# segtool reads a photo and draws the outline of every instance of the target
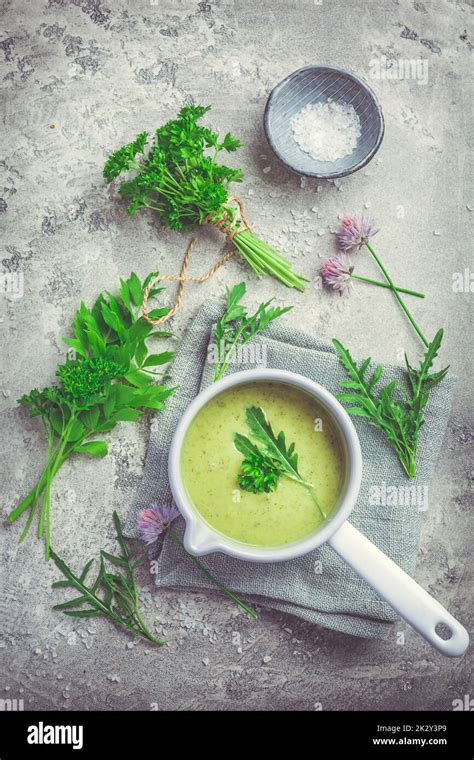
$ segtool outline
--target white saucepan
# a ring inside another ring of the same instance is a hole
[[[175,431],[169,453],[169,479],[175,501],[186,522],[184,543],[188,551],[197,556],[219,551],[246,561],[269,562],[288,560],[310,552],[326,542],[396,610],[411,626],[444,655],[453,657],[462,655],[468,647],[469,639],[466,629],[439,603],[348,521],[358,497],[362,474],[362,458],[359,440],[351,418],[334,396],[322,386],[300,375],[282,370],[266,369],[254,369],[240,372],[227,376],[200,393],[186,410]],[[295,386],[314,397],[330,415],[336,428],[339,432],[344,451],[345,465],[345,479],[339,502],[329,518],[312,535],[293,543],[272,547],[248,545],[225,536],[208,525],[190,501],[182,479],[180,463],[182,444],[189,426],[196,415],[211,398],[234,386],[256,381],[271,381]],[[441,625],[451,633],[449,638],[441,637],[437,629]]]

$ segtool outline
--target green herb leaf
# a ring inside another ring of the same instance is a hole
[[[121,147],[109,156],[104,167],[104,175],[108,183],[122,175],[117,194],[128,201],[128,212],[132,217],[141,209],[150,209],[159,214],[164,224],[176,231],[197,224],[225,222],[225,227],[234,231],[233,243],[252,269],[259,275],[271,274],[287,286],[303,290],[308,279],[294,273],[289,262],[271,246],[261,241],[237,218],[235,206],[229,203],[228,189],[231,183],[243,181],[242,170],[217,163],[218,154],[224,151],[231,153],[241,147],[240,141],[229,132],[220,140],[218,133],[197,123],[210,110],[209,106],[185,106],[180,110],[176,119],[171,120],[156,130],[153,140],[145,152],[148,134],[144,131],[132,142]],[[137,280],[123,288],[123,299],[128,309],[130,298],[136,306],[141,304]]]
[[[78,453],[82,453],[86,454],[90,456],[99,458],[105,456],[108,452],[108,447],[106,442],[102,441],[92,441],[81,444],[74,449]]]
[[[92,562],[87,563],[80,577],[77,577],[64,561],[52,550],[51,556],[56,565],[66,578],[66,581],[57,581],[52,587],[72,586],[80,592],[80,596],[56,605],[53,609],[59,610],[69,616],[81,618],[102,616],[133,633],[159,646],[165,643],[154,636],[144,622],[138,608],[138,597],[134,575],[134,571],[138,564],[133,559],[123,534],[119,515],[114,511],[113,519],[119,545],[122,553],[119,557],[102,550],[100,554],[99,572],[93,584],[87,586],[85,579]],[[106,563],[123,568],[123,572],[108,573]]]
[[[159,366],[169,362],[174,358],[176,352],[163,352],[160,354],[153,354],[149,355],[143,363],[142,368],[148,367]]]
[[[245,455],[238,477],[239,484],[242,489],[254,493],[270,492],[276,490],[279,478],[285,476],[307,489],[315,505],[323,518],[327,517],[316,496],[314,486],[303,478],[298,469],[298,457],[295,451],[295,444],[286,445],[286,438],[283,430],[276,436],[262,409],[258,407],[253,406],[246,409],[246,420],[253,437],[263,444],[263,449],[255,445],[246,437],[238,433],[234,435],[234,444],[238,451]]]
[[[254,493],[268,492],[276,490],[279,479],[284,473],[279,463],[252,443],[247,437],[237,433],[234,437],[234,444],[238,451],[245,455],[238,477],[239,484],[242,489]]]
[[[214,331],[214,381],[221,378],[230,364],[236,357],[243,346],[247,343],[258,333],[266,329],[271,322],[292,309],[294,307],[269,307],[271,301],[261,304],[255,313],[249,316],[245,308],[240,302],[246,291],[246,284],[242,282],[230,289],[226,288],[226,309],[221,318],[217,321]]]
[[[353,389],[354,393],[338,393],[339,399],[356,405],[346,409],[350,414],[367,418],[384,432],[395,450],[408,477],[414,477],[416,473],[416,460],[418,447],[419,431],[424,421],[424,411],[431,389],[445,377],[449,368],[433,373],[429,372],[438,353],[443,335],[441,328],[428,346],[424,357],[418,369],[412,367],[405,355],[409,395],[399,387],[397,381],[392,381],[380,389],[377,396],[375,389],[382,377],[383,370],[380,365],[376,367],[370,379],[366,379],[365,375],[371,362],[370,358],[363,361],[359,367],[346,348],[335,338],[333,343],[341,361],[350,379],[341,382],[342,387]]]
[[[14,522],[29,509],[29,516],[20,540],[24,539],[30,530],[36,511],[39,511],[39,535],[45,538],[47,558],[50,550],[50,514],[52,481],[63,463],[73,454],[80,453],[96,457],[106,456],[108,446],[102,441],[88,440],[111,430],[120,421],[136,421],[144,409],[162,409],[166,398],[175,390],[155,382],[156,371],[146,369],[166,363],[173,357],[172,352],[166,351],[160,354],[149,350],[148,341],[161,335],[143,317],[140,311],[144,288],[157,273],[150,273],[142,285],[137,274],[132,273],[128,280],[120,280],[119,294],[102,293],[90,309],[82,302],[74,317],[73,324],[74,338],[66,338],[65,342],[76,351],[76,358],[68,360],[57,368],[59,384],[40,391],[35,389],[20,399],[20,403],[29,407],[31,416],[42,416],[50,455],[36,485],[9,515],[9,522]],[[142,372],[136,365],[136,359],[146,368]],[[153,288],[153,294],[160,292],[160,288]],[[131,157],[128,151],[126,161]]]

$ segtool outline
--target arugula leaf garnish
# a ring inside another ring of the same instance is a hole
[[[236,449],[245,456],[238,475],[239,486],[244,490],[254,493],[270,492],[276,490],[279,478],[284,476],[304,487],[309,493],[315,505],[323,518],[327,517],[316,496],[313,484],[305,480],[298,470],[298,456],[295,450],[295,442],[287,446],[285,433],[281,431],[276,436],[269,421],[260,407],[253,406],[246,409],[246,421],[253,437],[263,444],[263,448],[256,446],[245,436],[239,433],[234,434],[234,444]]]
[[[279,465],[282,472],[288,477],[310,488],[314,486],[303,479],[298,470],[298,456],[295,451],[295,443],[291,443],[287,448],[285,434],[282,430],[276,437],[262,409],[254,406],[246,409],[246,420],[252,435],[264,445],[267,452]]]
[[[391,381],[377,393],[375,387],[382,378],[383,370],[381,365],[376,366],[369,378],[367,372],[371,364],[371,357],[367,358],[359,366],[339,340],[333,339],[333,343],[349,378],[340,383],[349,392],[338,393],[337,398],[352,405],[346,410],[353,415],[367,418],[384,432],[396,452],[407,475],[411,478],[416,475],[416,462],[420,429],[424,422],[424,409],[428,401],[430,392],[447,374],[449,367],[430,373],[431,368],[440,348],[444,330],[439,329],[429,346],[418,368],[412,367],[405,353],[405,360],[408,383],[408,392],[395,381]]]
[[[54,606],[53,609],[64,612],[68,616],[80,618],[103,617],[160,647],[166,642],[156,638],[145,624],[138,607],[139,600],[134,570],[147,560],[146,554],[134,558],[126,541],[118,514],[114,510],[113,519],[117,540],[121,550],[120,555],[114,555],[104,550],[100,551],[99,570],[94,582],[87,584],[87,577],[94,560],[87,562],[80,576],[76,575],[66,563],[51,549],[51,557],[66,579],[54,582],[52,588],[74,588],[81,592],[79,596]],[[214,586],[253,618],[257,619],[257,613],[238,596],[211,574],[198,558],[187,552],[182,541],[173,531],[169,530],[168,535]],[[113,566],[110,571],[109,564]]]

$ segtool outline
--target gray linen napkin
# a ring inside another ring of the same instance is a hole
[[[291,614],[328,628],[367,638],[386,638],[397,615],[329,546],[325,545],[307,555],[290,561],[268,564],[244,562],[219,553],[205,556],[203,560],[208,569],[230,588],[248,601]],[[427,493],[434,466],[440,451],[449,415],[455,380],[449,376],[431,394],[420,436],[417,477],[411,481],[404,475],[397,457],[382,432],[368,425],[365,419],[353,418],[361,443],[364,466],[363,482],[358,501],[351,516],[351,522],[407,572],[413,575],[417,556],[422,515],[427,506]],[[171,370],[173,384],[180,387],[167,402],[166,409],[157,413],[153,421],[143,478],[127,518],[126,535],[137,538],[138,513],[152,502],[169,503],[172,499],[167,476],[167,456],[172,434],[181,415],[199,391],[213,382],[212,365],[208,358],[208,349],[212,342],[212,327],[222,313],[222,306],[207,301],[201,307],[178,351]],[[259,363],[231,366],[229,372],[260,366],[292,370],[320,383],[333,393],[337,393],[345,374],[332,347],[309,335],[279,324],[255,339],[254,357]],[[156,584],[163,587],[209,589],[214,588],[195,566],[171,540],[165,538],[157,549]],[[404,376],[400,367],[386,365],[384,375],[386,381]],[[184,530],[184,519],[178,518],[172,526],[180,536]]]

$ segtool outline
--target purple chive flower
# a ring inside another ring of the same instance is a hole
[[[180,514],[178,509],[174,504],[170,506],[154,504],[140,512],[138,523],[142,540],[148,545],[152,544],[158,537],[162,533],[166,530],[174,519]]]
[[[340,256],[336,256],[326,260],[322,266],[320,272],[324,284],[336,291],[341,295],[348,294],[352,286],[351,276],[354,268],[347,257]]]
[[[367,215],[355,216],[350,216],[346,215],[342,220],[340,229],[338,233],[338,238],[339,246],[343,252],[348,253],[359,250],[365,242],[379,231],[375,229],[372,221]]]

